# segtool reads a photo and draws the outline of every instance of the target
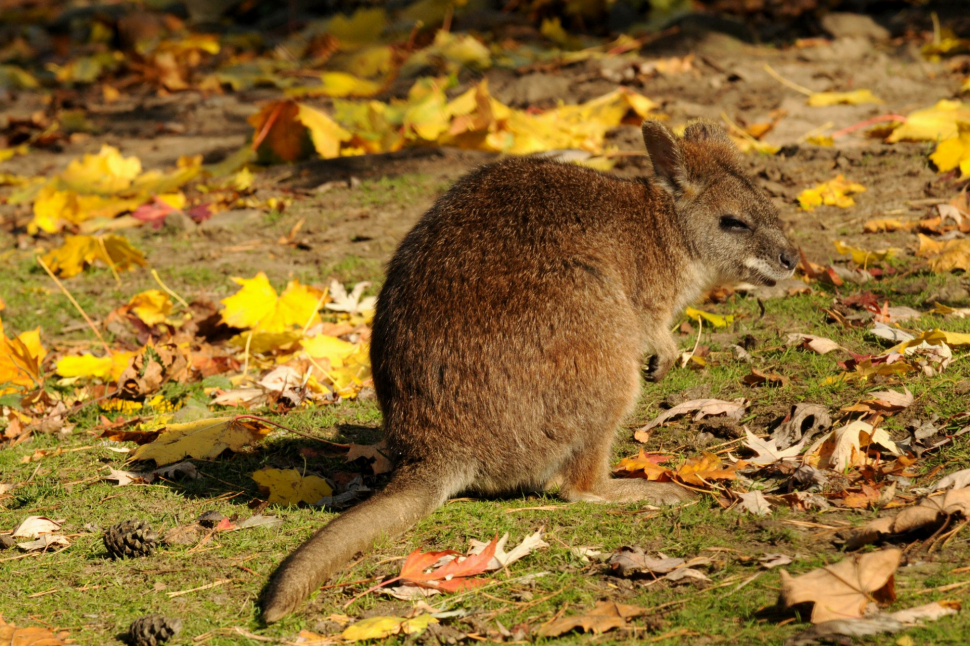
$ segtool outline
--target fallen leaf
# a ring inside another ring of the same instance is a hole
[[[934,487],[935,490],[956,489],[960,489],[970,487],[970,469],[965,469],[950,474],[940,479]]]
[[[912,393],[904,386],[904,392],[900,393],[895,391],[877,391],[869,393],[867,399],[863,402],[871,408],[882,412],[891,413],[899,412],[912,404],[914,400]]]
[[[774,568],[790,564],[794,561],[790,556],[783,554],[766,554],[758,559],[761,566],[766,569],[772,569]]]
[[[798,345],[806,348],[818,354],[823,355],[835,350],[842,349],[839,344],[829,339],[813,335],[800,333],[792,333],[787,335],[786,342],[789,345]]]
[[[848,245],[839,240],[833,241],[833,243],[837,252],[843,255],[850,255],[854,263],[863,267],[867,267],[876,262],[880,262],[894,257],[897,251],[896,249],[889,249],[874,251],[869,251]]]
[[[720,315],[699,310],[688,306],[685,310],[685,315],[698,321],[703,320],[708,322],[716,328],[726,327],[734,321],[734,315]]]
[[[174,307],[169,294],[160,290],[147,290],[132,297],[125,307],[149,327],[165,322]]]
[[[957,516],[970,520],[970,489],[949,489],[944,496],[925,497],[917,506],[904,508],[895,515],[877,519],[864,526],[855,533],[847,543],[847,549],[856,549],[862,546],[879,540],[884,537],[898,535],[922,529],[931,530],[940,525],[949,517]]]
[[[438,623],[437,619],[428,614],[423,614],[416,617],[409,619],[399,617],[381,616],[367,618],[348,626],[340,635],[342,639],[349,641],[357,641],[379,639],[399,634],[417,635],[423,632],[431,623]]]
[[[328,309],[353,315],[372,314],[375,308],[377,299],[373,296],[362,298],[363,291],[370,286],[370,282],[361,282],[355,284],[350,295],[339,281],[332,280],[329,290],[331,301],[324,306]]]
[[[23,521],[13,530],[12,535],[15,538],[36,538],[43,534],[50,534],[55,532],[60,529],[60,524],[46,517],[38,516],[30,516]]]
[[[504,548],[510,536],[506,532],[495,545],[493,558],[486,566],[485,571],[495,571],[508,566],[538,549],[548,547],[548,543],[542,540],[543,531],[541,529],[523,539],[521,543],[507,553]],[[470,544],[469,555],[479,554],[489,547],[492,542],[486,543],[471,538]]]
[[[757,456],[747,459],[749,463],[760,466],[770,465],[788,459],[795,459],[800,453],[805,443],[804,439],[798,443],[786,449],[782,450],[777,447],[775,439],[764,440],[753,434],[745,426],[746,441],[745,439],[744,446],[755,452]]]
[[[847,92],[819,92],[811,94],[806,101],[808,105],[814,107],[823,107],[837,105],[856,105],[872,103],[884,103],[882,100],[873,95],[871,91],[866,88]]]
[[[41,385],[43,380],[40,365],[48,353],[40,342],[40,328],[22,333],[15,337],[9,339],[4,333],[2,320],[0,320],[0,394],[4,394],[25,388],[33,388]]]
[[[136,249],[123,237],[114,235],[96,236],[78,235],[80,236],[66,236],[62,246],[44,255],[43,260],[55,275],[64,278],[68,278],[78,275],[86,268],[99,261],[116,271],[123,271],[147,265],[144,255]]]
[[[292,280],[280,296],[272,286],[264,272],[259,272],[253,279],[232,278],[241,288],[237,293],[220,301],[224,307],[221,316],[226,324],[234,327],[251,329],[269,333],[280,333],[288,331],[295,327],[304,328],[319,320],[317,310],[324,299],[324,293],[314,287],[303,285],[297,280]]]
[[[59,535],[43,534],[37,540],[16,544],[20,549],[26,552],[45,550],[51,546],[55,545],[67,547],[71,544],[65,536]]]
[[[743,378],[744,383],[754,386],[761,385],[772,387],[784,387],[791,380],[787,377],[776,373],[767,373],[752,367],[750,373]]]
[[[0,615],[0,644],[7,646],[61,646],[67,644],[75,644],[74,640],[68,637],[69,633],[65,631],[60,631],[56,634],[46,627],[34,626],[17,628],[14,623],[6,623]]]
[[[694,485],[709,485],[710,481],[721,480],[732,480],[737,479],[737,469],[744,466],[744,462],[739,462],[735,464],[728,464],[723,462],[720,457],[712,453],[704,453],[703,455],[691,457],[674,472],[674,477],[687,484]]]
[[[659,454],[648,454],[641,448],[638,456],[634,458],[623,458],[614,469],[614,473],[627,477],[642,477],[654,481],[670,481],[673,473],[668,467],[664,467],[659,464],[670,459],[671,455]]]
[[[106,379],[117,381],[136,355],[136,352],[114,352],[111,356],[99,357],[88,354],[84,354],[80,356],[65,356],[58,360],[55,368],[58,375],[68,378],[75,377],[84,377]]]
[[[957,121],[970,121],[970,106],[957,101],[944,99],[939,101],[935,106],[915,111],[908,115],[904,124],[894,129],[887,139],[888,143],[895,143],[901,141],[932,141],[945,140],[957,135]]]
[[[701,399],[688,401],[677,405],[661,414],[647,424],[637,429],[637,434],[646,433],[672,418],[690,413],[695,413],[693,420],[698,421],[708,416],[725,415],[732,419],[740,420],[748,406],[748,400],[741,398],[730,401],[715,399]]]
[[[654,558],[646,554],[641,548],[624,546],[615,551],[609,558],[607,563],[613,573],[620,576],[630,576],[635,574],[664,575],[678,568],[686,566],[687,562],[681,558],[670,558],[662,555],[658,558]]]
[[[884,429],[875,429],[872,425],[862,421],[856,421],[835,430],[826,437],[818,440],[805,454],[818,456],[818,468],[831,469],[841,472],[850,466],[860,466],[866,463],[866,454],[871,445],[878,445],[895,455],[900,455],[900,451]]]
[[[247,529],[257,527],[276,527],[282,525],[284,522],[282,518],[271,516],[263,516],[258,514],[239,522],[236,526],[237,529]]]
[[[831,620],[862,617],[866,607],[871,600],[882,602],[892,601],[895,597],[893,578],[902,556],[902,551],[895,548],[854,556],[797,577],[792,577],[784,570],[780,571],[782,587],[778,603],[785,609],[797,604],[810,602],[814,603],[810,620],[816,624]]]
[[[268,490],[268,500],[270,504],[294,505],[300,502],[312,504],[324,497],[332,494],[333,490],[327,481],[318,476],[302,474],[298,469],[286,469],[264,468],[253,473],[251,477],[259,484],[260,488]]]
[[[345,457],[345,461],[350,462],[362,458],[373,460],[370,465],[374,475],[377,475],[389,472],[393,470],[393,464],[385,454],[386,448],[383,441],[374,445],[367,445],[351,444],[349,449]]]
[[[628,619],[642,615],[647,611],[640,607],[617,603],[612,601],[599,601],[594,608],[587,614],[559,618],[542,625],[536,633],[541,637],[556,637],[572,630],[580,628],[585,632],[600,634],[625,625]]]
[[[865,187],[860,184],[845,180],[841,173],[833,179],[804,190],[797,197],[802,210],[813,211],[817,206],[826,205],[836,206],[840,208],[847,208],[856,204],[850,195],[865,191]]]
[[[497,535],[486,547],[476,554],[463,558],[455,558],[434,569],[429,569],[445,556],[459,556],[456,552],[450,550],[424,553],[417,550],[409,554],[402,567],[398,579],[421,586],[425,586],[449,592],[454,592],[471,589],[488,583],[489,579],[472,579],[471,577],[486,571],[495,554],[498,539]]]
[[[738,495],[739,501],[738,506],[745,511],[758,516],[766,516],[771,514],[771,506],[761,491],[757,490],[747,492]]]
[[[941,601],[927,604],[894,612],[890,616],[901,623],[909,625],[918,624],[921,620],[934,621],[942,617],[955,614],[961,609],[961,602],[957,601]]]
[[[237,452],[246,446],[264,439],[269,432],[268,428],[255,421],[249,420],[240,420],[233,417],[203,419],[186,423],[167,425],[155,440],[138,447],[132,454],[131,460],[154,460],[159,466],[176,462],[188,457],[199,459],[214,459],[227,449]]]
[[[962,177],[970,177],[970,116],[967,121],[957,121],[957,134],[940,142],[930,158],[941,173],[959,168]]]

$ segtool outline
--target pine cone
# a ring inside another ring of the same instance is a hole
[[[151,529],[147,522],[134,520],[126,520],[107,529],[103,536],[103,542],[110,555],[117,558],[147,556],[153,552],[158,541],[158,536]]]
[[[170,619],[160,615],[147,615],[136,620],[129,626],[129,643],[133,646],[156,646],[163,643],[178,633],[182,627],[181,619]]]

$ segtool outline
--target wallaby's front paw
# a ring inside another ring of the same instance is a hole
[[[659,355],[655,355],[650,358],[647,372],[645,376],[648,381],[655,382],[659,382],[669,372],[675,361],[674,357],[666,358]]]

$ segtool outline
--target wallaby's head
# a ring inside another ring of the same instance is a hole
[[[674,197],[677,222],[697,260],[721,282],[747,282],[772,285],[778,280],[792,276],[799,254],[783,233],[777,211],[762,190],[744,172],[739,153],[722,128],[711,123],[695,122],[688,125],[682,139],[678,139],[661,122],[645,121],[642,127],[644,141],[658,183]]]

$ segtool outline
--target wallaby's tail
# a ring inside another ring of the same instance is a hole
[[[283,562],[273,575],[262,596],[262,618],[268,623],[275,622],[298,608],[303,601],[338,569],[351,560],[355,554],[371,549],[374,542],[383,535],[394,536],[404,531],[442,504],[451,492],[442,491],[438,478],[428,478],[426,469],[405,467],[398,470],[391,482],[383,490],[364,502],[346,511],[318,531]]]

